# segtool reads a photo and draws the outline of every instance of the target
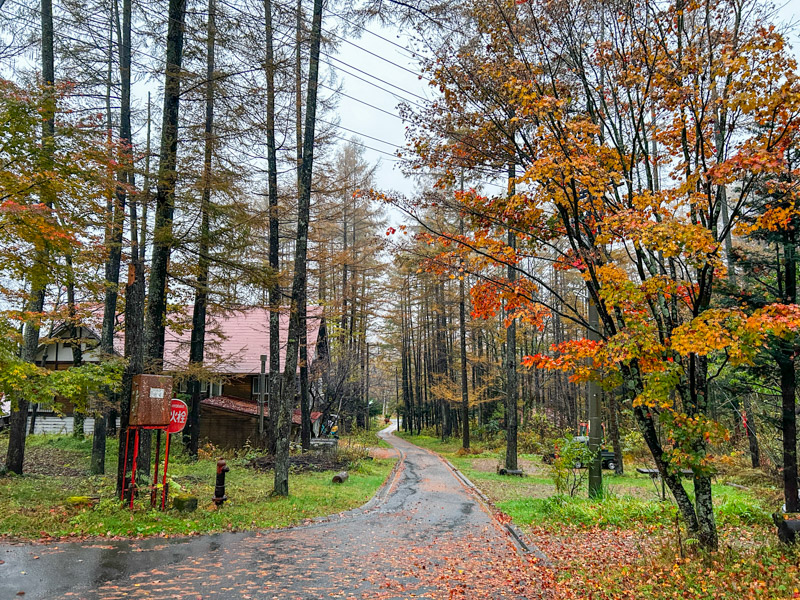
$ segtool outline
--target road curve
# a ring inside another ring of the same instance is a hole
[[[388,429],[381,433],[403,456],[397,471],[378,496],[360,509],[300,527],[274,531],[219,534],[179,540],[166,539],[38,545],[0,545],[0,598],[113,600],[137,598],[308,600],[326,598],[390,600],[411,598],[534,599],[544,596],[526,557],[519,557],[507,534],[438,456],[392,435]]]

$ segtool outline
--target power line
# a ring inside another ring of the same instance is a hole
[[[343,60],[326,52],[322,52],[329,58],[349,68],[426,102],[428,99],[364,70],[354,66]],[[399,64],[377,54],[327,29],[327,33],[338,38],[354,47],[415,76],[422,78],[420,74]],[[395,92],[347,71],[341,67],[328,63],[331,68],[339,70],[346,75],[354,77],[399,99],[413,104],[421,108],[425,107]],[[347,98],[394,118],[402,120],[401,116],[363,100],[342,92],[324,84],[319,85]],[[422,56],[345,18],[341,15],[334,14],[334,16],[343,20],[392,45],[417,56]],[[401,150],[403,147],[370,135],[328,122],[329,125]],[[165,60],[138,48],[133,51],[134,56],[139,55],[160,62]],[[359,144],[367,148],[390,157],[397,162],[401,162],[396,155],[364,144]],[[98,51],[103,51],[96,41],[76,38],[69,38],[73,41],[92,44]],[[37,8],[25,6],[17,0],[10,0],[12,4],[25,8],[37,13]],[[65,16],[55,15],[56,19],[63,23],[69,23]],[[258,70],[254,69],[230,74],[234,76]],[[113,46],[119,46],[119,40],[113,40]],[[279,36],[286,39],[288,34]]]
[[[333,56],[328,53],[323,51],[322,53],[329,57],[329,58],[346,66],[349,68],[373,78],[389,86],[400,90],[409,95],[417,98],[426,102],[428,101],[428,99],[420,95],[410,91],[401,86],[389,82],[379,77],[352,65],[342,60],[336,56]]]
[[[398,158],[397,155],[373,147],[358,141],[351,138],[346,138],[337,134],[332,137],[346,142],[355,144],[378,153],[391,157],[393,162],[399,163],[403,161]]]
[[[374,109],[387,115],[402,121],[402,117],[396,114],[354,97],[347,94],[339,90],[325,84],[319,83],[318,85],[345,97]]]
[[[403,147],[388,141],[357,131],[335,123],[319,118],[317,120],[328,125],[368,139],[391,146],[398,149],[403,149]],[[392,155],[396,158],[398,156]]]
[[[389,39],[374,32],[363,25],[353,22],[342,15],[338,13],[330,13],[335,17],[340,19],[359,29],[400,49],[414,56],[425,59],[424,56]]]
[[[409,103],[422,109],[427,108],[420,104],[386,88],[359,76],[344,70],[340,67],[337,67],[324,60],[322,61],[341,73],[359,80],[388,94],[400,101]]]
[[[426,102],[429,101],[422,96],[390,82],[364,70],[354,66],[339,58],[323,51],[323,54],[349,68]],[[417,77],[421,77],[421,75],[401,65],[372,52],[329,30],[325,30],[328,34],[336,37],[353,46]],[[330,63],[326,63],[332,68],[340,70],[346,74],[380,89],[406,102],[410,102],[421,108],[425,107],[396,93],[375,84]],[[166,58],[162,56],[156,56],[140,48],[134,48],[132,52],[133,63],[145,66],[135,60],[136,55],[148,58],[157,62],[163,62]],[[95,40],[78,38],[67,36],[60,32],[58,36],[77,43],[89,44],[99,51],[105,51],[105,48],[100,47]],[[9,0],[11,4],[30,10],[35,14],[41,14],[40,9],[29,7],[16,0]],[[71,24],[64,16],[55,14],[53,18],[64,24]],[[373,34],[378,37],[401,48],[402,47],[381,36]],[[113,46],[119,46],[119,40],[111,40]],[[28,21],[30,26],[35,27],[35,23]],[[241,73],[256,71],[258,69],[252,69]],[[280,37],[286,38],[288,33]]]
[[[383,57],[376,53],[366,49],[350,40],[336,34],[331,34],[334,35],[343,41],[383,61],[407,72],[415,76],[420,79],[427,79],[421,74],[401,65]]]
[[[427,79],[422,74],[379,55],[363,47],[335,32],[330,29],[322,28],[322,32],[329,36],[338,38],[344,42],[357,48],[379,59],[422,79]],[[405,51],[416,55],[422,57],[422,56],[386,38],[368,30],[363,26],[355,24],[348,20],[344,17],[337,13],[330,12],[331,16],[345,20],[355,26]],[[290,13],[297,13],[295,6],[290,6],[280,2],[274,2],[275,5]],[[247,17],[253,17],[252,14],[228,3],[226,5]],[[304,15],[300,17],[308,24],[312,20],[307,16]]]

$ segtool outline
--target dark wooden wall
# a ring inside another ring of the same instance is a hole
[[[257,417],[228,411],[201,405],[200,422],[200,441],[206,441],[223,448],[242,448],[249,439],[251,446],[257,446],[259,442]]]
[[[223,395],[250,400],[252,397],[252,382],[251,384],[252,376],[246,375],[244,376],[237,376],[223,385]]]

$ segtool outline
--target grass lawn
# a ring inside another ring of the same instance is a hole
[[[383,420],[377,417],[372,417],[369,430],[359,429],[352,429],[346,434],[340,436],[340,445],[359,447],[386,448],[391,448],[391,445],[378,435],[379,432],[389,426]]]
[[[479,441],[472,450],[478,454],[460,454],[460,440],[441,441],[435,437],[400,435],[405,439],[443,455],[488,496],[497,509],[509,515],[552,562],[556,597],[570,599],[658,599],[681,598],[726,600],[800,598],[800,551],[779,545],[769,514],[782,504],[780,490],[765,477],[757,478],[750,474],[745,490],[735,475],[720,476],[713,487],[721,550],[715,553],[700,552],[679,526],[674,503],[659,501],[659,491],[648,477],[635,472],[635,467],[626,464],[626,474],[620,477],[603,470],[605,496],[599,500],[589,500],[586,483],[574,498],[557,495],[548,468],[538,455],[520,455],[518,462],[527,475],[523,478],[500,476],[496,472],[502,458],[498,451],[481,451]]]
[[[290,477],[290,494],[288,498],[271,497],[273,475],[272,471],[260,472],[246,466],[251,454],[213,451],[214,455],[202,451],[200,460],[192,462],[180,452],[171,453],[169,471],[170,493],[190,493],[199,499],[197,511],[185,514],[171,509],[165,512],[149,509],[149,495],[138,498],[133,512],[123,507],[114,494],[117,456],[115,440],[109,440],[105,476],[88,476],[91,438],[80,440],[67,436],[29,436],[26,451],[26,475],[0,477],[0,535],[17,539],[36,539],[53,537],[181,535],[290,526],[311,518],[332,514],[358,507],[371,498],[389,474],[395,461],[391,459],[357,460],[362,454],[351,449],[342,451],[351,461],[349,479],[343,485],[333,485],[331,472],[313,472],[293,473]],[[226,458],[230,469],[226,481],[226,491],[229,501],[218,511],[211,501],[214,491],[217,458]],[[94,496],[101,499],[92,506],[73,506],[65,501],[72,496]],[[0,452],[4,453],[8,438],[0,438]]]

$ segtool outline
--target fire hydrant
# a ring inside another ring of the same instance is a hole
[[[230,470],[225,460],[220,459],[217,463],[216,481],[215,488],[215,495],[212,500],[218,508],[221,507],[224,502],[227,501],[227,497],[225,493],[225,474]]]

